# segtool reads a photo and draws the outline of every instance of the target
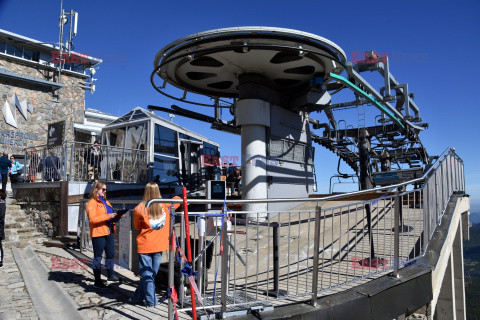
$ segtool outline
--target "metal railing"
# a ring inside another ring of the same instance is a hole
[[[77,181],[91,181],[99,179],[109,181],[117,181],[127,183],[145,183],[147,179],[147,175],[148,155],[146,150],[141,150],[99,145],[98,149],[94,148],[93,144],[74,142],[66,142],[61,146],[48,148],[46,145],[31,147],[25,149],[25,164],[22,174],[24,181],[29,182],[60,181],[60,180]]]
[[[447,149],[425,173],[421,178],[390,186],[319,198],[283,199],[229,200],[226,204],[298,202],[298,209],[286,211],[267,211],[268,220],[260,221],[266,212],[229,211],[225,212],[193,212],[189,214],[195,221],[189,220],[192,239],[193,268],[198,273],[197,284],[207,311],[219,313],[223,317],[252,307],[259,308],[295,301],[310,300],[314,306],[319,296],[357,285],[372,278],[392,272],[396,277],[399,269],[424,255],[430,239],[444,212],[452,192],[465,192],[465,184],[463,162],[452,149]],[[183,288],[188,278],[178,275],[185,262],[175,263],[175,251],[171,251],[169,259],[169,287],[176,286],[179,296],[179,310],[191,311],[191,297]],[[178,237],[181,248],[185,248],[185,222],[182,213],[171,213],[178,218],[171,225],[171,237]],[[379,198],[362,202],[347,201],[336,204],[328,200],[338,200],[372,192],[379,192]],[[187,204],[224,204],[222,200],[191,199]],[[162,199],[153,199],[147,205],[156,202],[181,202],[180,200]],[[173,313],[173,306],[169,301],[169,318]]]

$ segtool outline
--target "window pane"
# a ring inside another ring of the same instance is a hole
[[[154,147],[154,152],[162,153],[171,155],[178,156],[177,137],[176,131],[161,126],[155,123]]]
[[[116,128],[118,129],[113,129],[108,131],[106,135],[107,139],[108,142],[109,140],[110,146],[120,147],[124,147],[124,143],[125,135],[126,128]]]
[[[0,51],[1,53],[5,53],[6,47],[6,43],[1,41],[0,42]]]
[[[178,185],[180,180],[179,177],[178,160],[165,157],[157,155],[154,155],[154,164],[153,173],[154,181],[158,183],[160,187],[161,186]]]
[[[147,118],[148,116],[143,112],[139,110],[136,110],[134,114],[132,115],[131,120],[134,120],[142,118]]]
[[[7,54],[14,55],[12,56],[22,57],[23,55],[23,49],[24,48],[10,45],[7,45]]]
[[[25,48],[24,49],[24,58],[28,60],[33,60],[34,53],[31,51]]]
[[[203,154],[207,154],[215,156],[219,156],[219,154],[218,147],[214,145],[204,142],[203,145]]]
[[[182,133],[179,133],[179,138],[184,139],[190,140],[193,141],[200,141],[200,140],[187,135]]]
[[[73,71],[81,73],[85,73],[84,72],[85,69],[83,64],[72,64],[71,69]]]
[[[145,124],[140,124],[132,126],[129,126],[126,133],[126,141],[125,148],[146,150],[147,144],[147,132],[148,126],[145,122]]]

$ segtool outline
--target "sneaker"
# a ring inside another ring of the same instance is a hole
[[[3,262],[0,262],[0,268],[3,268]]]
[[[109,288],[102,282],[97,282],[92,286],[96,289],[98,289],[103,290]]]
[[[106,279],[109,281],[112,281],[117,282],[121,280],[116,276],[114,275],[110,276]]]

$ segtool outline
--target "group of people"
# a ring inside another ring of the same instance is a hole
[[[155,295],[155,278],[159,268],[163,252],[169,248],[170,204],[153,203],[150,207],[146,208],[147,201],[161,196],[157,183],[151,182],[146,185],[143,198],[139,205],[134,208],[134,226],[139,233],[137,237],[137,248],[139,256],[139,265],[141,280],[135,292],[129,301],[134,304],[143,304],[147,306],[156,306],[158,302]],[[106,256],[105,265],[108,281],[120,281],[113,271],[114,262],[114,240],[113,235],[116,231],[115,222],[117,214],[106,198],[107,186],[104,182],[97,181],[92,189],[86,209],[89,220],[94,256],[92,263],[92,267],[94,274],[94,287],[100,290],[108,288],[101,278],[101,262],[104,251]],[[181,204],[175,204],[174,209],[178,208]]]
[[[28,162],[28,171],[25,175],[25,179],[23,176],[23,172],[24,166],[16,160],[13,155],[8,158],[8,153],[5,151],[0,159],[0,172],[2,179],[2,187],[5,191],[9,176],[12,184],[25,181],[24,180],[35,182],[37,172],[42,172],[44,169],[44,179],[47,181],[56,181],[60,180],[59,167],[60,169],[60,161],[53,150],[49,150],[48,154],[43,161],[35,154],[33,152],[29,153]]]
[[[0,157],[0,173],[2,181],[2,189],[6,191],[6,187],[8,180],[9,175],[10,177],[11,183],[16,183],[21,181],[21,177],[23,168],[23,165],[16,161],[14,155],[12,155],[9,160],[8,156],[8,152],[4,151],[2,157]]]

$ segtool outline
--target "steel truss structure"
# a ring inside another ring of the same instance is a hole
[[[167,97],[196,105],[212,107],[214,115],[208,116],[175,106],[168,108],[149,106],[150,110],[159,110],[211,123],[213,129],[240,134],[240,127],[236,126],[235,112],[236,102],[239,98],[238,84],[240,77],[231,66],[226,67],[220,58],[256,53],[260,62],[253,60],[256,68],[263,68],[263,74],[274,74],[278,78],[262,79],[262,85],[281,93],[280,106],[309,116],[313,112],[324,112],[329,121],[324,123],[309,117],[312,129],[311,139],[335,153],[349,165],[360,178],[361,189],[369,189],[374,185],[373,172],[391,171],[393,163],[400,169],[423,167],[432,161],[418,136],[429,125],[422,122],[419,108],[414,101],[414,95],[406,84],[400,83],[391,72],[388,58],[373,51],[366,52],[363,60],[347,63],[345,53],[333,42],[315,35],[288,29],[257,27],[244,27],[214,30],[196,34],[173,42],[160,51],[155,58],[151,81],[154,88]],[[374,126],[366,126],[364,116],[359,118],[357,124],[349,124],[343,119],[336,119],[334,112],[349,108],[358,108],[369,104],[379,110]],[[377,90],[360,75],[368,71],[376,71],[383,79],[384,86]],[[345,90],[351,90],[356,98],[352,101],[332,101],[338,93]],[[229,109],[235,119],[228,121],[222,119],[222,109]],[[178,96],[167,93],[167,84],[184,92]],[[190,96],[197,94],[210,97],[212,102],[206,103]],[[161,85],[155,84],[157,76],[163,81]],[[285,68],[295,62],[297,67]],[[281,76],[276,75],[279,68]],[[265,52],[271,54],[265,58]]]

